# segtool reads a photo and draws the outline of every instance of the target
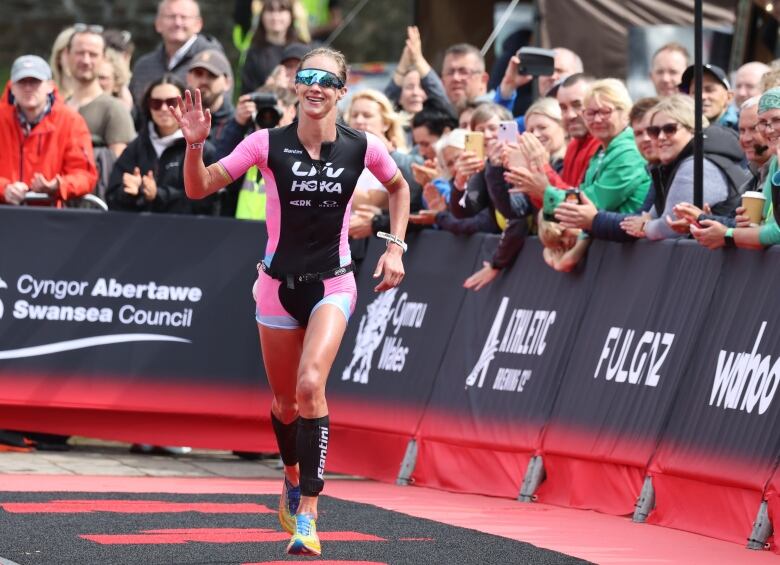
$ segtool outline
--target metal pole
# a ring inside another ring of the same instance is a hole
[[[351,12],[349,12],[342,22],[330,35],[323,44],[326,46],[330,46],[333,42],[346,28],[364,7],[367,4],[368,0],[363,0],[355,6]]]
[[[702,82],[703,66],[702,55],[703,35],[702,0],[695,0],[695,17],[694,24],[695,42],[694,51],[695,111],[694,156],[694,175],[693,198],[694,205],[703,208],[703,143],[702,120]]]
[[[517,4],[519,3],[519,0],[513,0],[505,10],[491,34],[481,49],[481,53],[484,57],[490,47],[508,20]]]

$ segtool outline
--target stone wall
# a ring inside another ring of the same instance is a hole
[[[129,30],[137,46],[136,53],[148,51],[160,40],[154,30],[154,22],[157,0],[1,0],[0,5],[3,13],[0,19],[0,74],[5,74],[14,58],[23,53],[36,53],[48,60],[51,45],[61,29],[76,22],[82,22]],[[365,7],[340,37],[334,42],[334,46],[344,51],[350,61],[358,62],[387,60],[396,61],[402,49],[405,36],[405,27],[413,21],[413,0],[370,0]],[[238,59],[231,40],[233,4],[231,0],[201,0],[200,4],[205,23],[204,31],[220,39],[234,62]],[[345,14],[358,4],[358,0],[343,0]]]

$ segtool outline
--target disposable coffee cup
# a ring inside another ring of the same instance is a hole
[[[766,198],[762,192],[754,191],[746,191],[742,197],[742,206],[745,207],[746,211],[751,223],[756,224],[760,224],[763,216],[763,212]]]

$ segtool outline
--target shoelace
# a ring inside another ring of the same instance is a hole
[[[287,498],[289,510],[291,515],[295,515],[297,511],[300,501],[300,486],[294,488],[285,478],[286,482]]]
[[[309,515],[305,514],[297,515],[297,534],[304,536],[308,536],[310,535],[313,522],[313,518]]]

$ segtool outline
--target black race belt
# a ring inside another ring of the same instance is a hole
[[[354,262],[348,265],[317,273],[289,274],[285,273],[281,273],[270,268],[262,261],[258,264],[258,268],[271,277],[286,283],[287,287],[291,289],[295,288],[295,283],[302,284],[316,282],[340,276],[354,271]]]

